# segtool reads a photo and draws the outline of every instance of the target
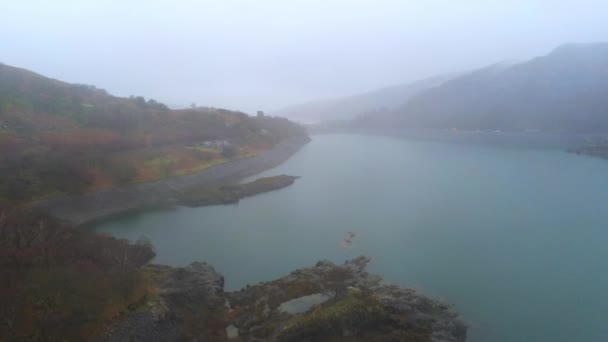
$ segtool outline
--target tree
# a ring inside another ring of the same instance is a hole
[[[134,98],[134,100],[137,106],[141,108],[145,108],[146,106],[146,101],[144,97],[142,96],[138,96]]]

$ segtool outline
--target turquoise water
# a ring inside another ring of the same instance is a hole
[[[293,186],[244,200],[237,205],[179,209],[126,216],[102,223],[95,229],[133,240],[143,235],[151,239],[158,254],[155,262],[183,266],[195,260],[206,260],[225,275],[228,290],[283,275],[297,267],[308,266],[323,258],[339,262],[361,254],[373,256],[371,270],[383,274],[388,281],[411,287],[454,304],[470,326],[470,341],[608,341],[608,162],[554,150],[520,149],[401,140],[391,138],[348,135],[314,136],[313,141],[284,164],[264,175],[285,173],[302,176]],[[340,244],[347,230],[357,234],[350,248]]]

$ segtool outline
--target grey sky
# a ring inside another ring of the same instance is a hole
[[[234,1],[72,0],[0,0],[0,62],[25,68],[70,82],[93,84],[121,97],[135,94],[154,98],[172,105],[198,104],[253,111],[259,108],[267,110],[314,99],[351,94],[447,72],[460,71],[503,60],[522,59],[545,53],[561,43],[602,41],[608,38],[608,2],[604,0],[480,1],[404,1],[347,1],[283,0]]]

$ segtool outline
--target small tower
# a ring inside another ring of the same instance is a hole
[[[257,118],[263,118],[264,116],[264,111],[258,110],[257,113]]]

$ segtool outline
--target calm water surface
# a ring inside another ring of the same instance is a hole
[[[283,173],[302,176],[292,187],[243,200],[237,205],[180,209],[125,216],[99,224],[97,230],[134,240],[143,235],[153,240],[158,255],[155,262],[176,265],[185,265],[196,260],[208,261],[225,275],[228,290],[282,276],[297,267],[308,266],[323,258],[339,262],[361,254],[373,256],[371,270],[383,274],[388,281],[414,288],[454,304],[470,325],[470,341],[608,341],[608,162],[552,150],[499,148],[483,146],[400,140],[383,137],[332,135],[313,137],[313,141],[283,165],[264,174],[271,175]],[[358,234],[351,248],[340,246],[347,230]]]

